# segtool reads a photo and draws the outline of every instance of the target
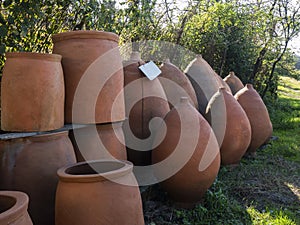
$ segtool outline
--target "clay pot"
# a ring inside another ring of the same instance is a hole
[[[62,63],[64,72],[66,89],[65,114],[65,123],[91,124],[121,121],[125,119],[125,114],[123,88],[124,82],[121,57],[118,47],[118,36],[114,33],[99,31],[73,31],[53,35],[54,46],[52,51],[62,55]]]
[[[244,86],[240,79],[233,73],[235,72],[229,72],[229,76],[228,74],[224,79],[225,82],[227,83],[231,90],[233,95],[234,95],[240,90],[243,88],[244,88]]]
[[[123,129],[127,148],[127,159],[135,164],[134,165],[142,166],[151,164],[151,152],[153,135],[150,134],[155,132],[155,122],[150,125],[150,121],[156,117],[163,118],[169,110],[168,102],[162,86],[158,79],[150,80],[142,74],[138,67],[145,63],[141,60],[137,59],[136,55],[128,61],[124,62],[125,91],[126,117],[129,119],[124,121]]]
[[[167,100],[168,98],[170,108],[173,108],[173,105],[177,104],[180,98],[180,97],[184,96],[188,97],[191,104],[196,108],[198,108],[198,106],[197,97],[194,89],[191,83],[185,74],[177,67],[171,63],[169,59],[167,59],[162,65],[160,68],[162,72],[159,76],[159,80],[163,87],[166,94]]]
[[[57,187],[56,198],[55,225],[104,225],[111,224],[134,225],[140,225],[144,224],[141,199],[136,180],[132,172],[133,166],[130,162],[122,161],[99,160],[95,161],[84,162],[65,167],[58,170],[59,182]]]
[[[1,87],[1,129],[7,131],[43,131],[54,130],[63,127],[64,123],[64,101],[65,95],[63,73],[61,62],[61,55],[23,52],[15,52],[13,53],[6,53],[6,60],[3,72]]]
[[[222,77],[217,74],[216,75],[217,79],[220,87],[224,87],[226,91],[232,95],[232,92],[229,86],[222,78]]]
[[[224,88],[220,88],[218,92],[214,95],[209,103],[208,102],[207,113],[213,110],[217,110],[215,107],[215,103],[221,98],[225,99],[226,111],[226,128],[224,138],[222,142],[220,150],[221,158],[221,163],[224,165],[234,164],[238,164],[245,153],[250,143],[251,139],[251,128],[250,123],[247,116],[245,112],[241,106],[233,96]]]
[[[0,191],[0,224],[3,225],[32,225],[32,222],[29,215],[27,211],[29,199],[27,195],[25,193],[14,191]]]
[[[192,208],[196,204],[202,200],[204,194],[214,181],[218,173],[220,165],[220,160],[219,147],[214,133],[208,123],[202,116],[189,102],[187,98],[181,98],[181,101],[168,113],[164,119],[165,125],[162,125],[157,131],[154,143],[155,147],[152,152],[152,158],[154,165],[154,173],[158,181],[161,181],[162,188],[166,191],[171,199],[179,206],[186,208]],[[157,166],[158,163],[162,166]]]
[[[15,190],[24,192],[28,194],[30,199],[29,212],[34,223],[34,224],[53,225],[54,223],[54,212],[55,192],[58,180],[56,173],[58,168],[75,162],[75,156],[72,144],[68,137],[68,132],[49,133],[25,138],[19,138],[0,141],[0,189],[5,190]]]
[[[109,159],[113,159],[126,160],[127,157],[126,154],[125,142],[122,127],[123,122],[115,122],[115,123],[92,125],[88,125],[81,128],[76,128],[70,131],[69,135],[73,145],[76,154],[77,162],[88,161],[86,160]]]
[[[250,122],[251,128],[251,141],[247,151],[251,153],[255,152],[258,148],[270,138],[273,130],[268,111],[263,101],[260,96],[251,84],[246,84],[246,86],[242,89],[236,93],[235,97],[245,111]]]

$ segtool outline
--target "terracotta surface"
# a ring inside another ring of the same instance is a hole
[[[138,67],[145,63],[134,55],[130,60],[124,62],[125,91],[126,117],[129,119],[124,121],[123,129],[125,137],[127,149],[127,159],[137,165],[141,166],[151,164],[151,157],[152,139],[151,132],[149,128],[151,120],[156,117],[163,118],[169,110],[168,102],[162,86],[157,78],[151,81],[142,74]],[[142,151],[146,149],[149,151]]]
[[[228,93],[230,93],[232,96],[232,92],[229,86],[222,78],[222,77],[217,74],[215,74],[219,83],[220,88],[221,87],[224,87]]]
[[[160,163],[164,160],[171,159],[169,162],[165,161],[161,167],[155,169],[154,173],[158,180],[162,179],[173,169],[175,174],[161,183],[163,189],[168,193],[169,197],[181,207],[192,208],[197,203],[201,201],[205,193],[214,181],[218,173],[220,165],[220,160],[219,147],[215,136],[211,128],[207,122],[197,110],[189,103],[187,98],[182,98],[180,103],[178,104],[168,113],[164,119],[166,126],[166,135],[164,135],[165,130],[162,126],[158,131],[153,145],[158,147],[153,149],[152,156],[153,163]],[[163,141],[157,141],[162,137]]]
[[[100,159],[113,159],[126,160],[127,157],[126,154],[125,142],[122,127],[123,122],[116,122],[112,124],[106,124],[90,125],[83,128],[76,129],[70,131],[69,135],[73,145],[76,154],[77,162]]]
[[[244,88],[244,86],[240,79],[233,73],[235,72],[230,72],[229,75],[228,75],[223,79],[229,86],[231,90],[233,95],[237,93],[237,92],[243,88]]]
[[[236,93],[235,97],[243,108],[247,115],[251,125],[251,141],[247,151],[250,152],[254,152],[264,143],[272,136],[272,132],[273,130],[268,111],[263,101],[260,96],[251,84],[246,84],[246,86],[242,89]]]
[[[116,225],[120,224],[125,225],[143,225],[144,223],[142,207],[142,203],[138,186],[135,178],[132,172],[133,165],[125,161],[118,161],[101,160],[79,163],[66,167],[62,168],[58,171],[59,181],[57,188],[56,197],[55,225]]]
[[[221,160],[222,165],[238,164],[245,153],[250,143],[251,139],[251,128],[250,123],[247,116],[245,112],[241,106],[233,96],[224,88],[220,88],[219,90],[208,104],[207,111],[208,112],[212,110],[217,110],[215,107],[215,102],[217,102],[219,98],[224,98],[226,107],[226,129],[224,138],[220,148]]]
[[[64,73],[66,89],[65,114],[65,122],[70,123],[93,124],[120,121],[125,119],[124,96],[122,91],[124,82],[121,57],[118,47],[118,36],[114,33],[99,31],[73,31],[53,35],[54,46],[52,51],[62,55],[62,62]],[[74,115],[71,114],[74,106]]]
[[[198,106],[197,97],[194,89],[191,83],[185,74],[177,67],[171,63],[169,59],[167,59],[162,65],[160,68],[162,72],[159,76],[159,80],[163,87],[166,94],[167,100],[168,98],[170,109],[174,105],[178,103],[180,99],[180,97],[184,96],[188,97],[191,104],[196,108],[198,108]]]
[[[27,195],[26,194],[22,192],[12,191],[0,191],[0,224],[3,225],[32,225],[32,222],[29,215],[27,211],[29,199]]]
[[[64,85],[63,72],[61,64],[61,56],[53,54],[32,53],[26,52],[16,52],[12,53],[6,53],[6,60],[3,72],[1,87],[1,129],[7,131],[43,131],[54,130],[60,128],[64,125],[64,100],[65,96]]]
[[[54,210],[55,192],[58,180],[56,173],[58,168],[75,162],[76,160],[72,144],[68,137],[68,132],[58,132],[60,133],[46,134],[24,138],[20,138],[0,141],[0,190],[15,190],[24,192],[28,194],[30,199],[29,208],[29,213],[34,224],[50,225],[54,225]]]

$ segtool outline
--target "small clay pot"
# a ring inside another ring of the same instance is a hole
[[[55,225],[104,225],[111,224],[134,225],[143,225],[144,223],[142,207],[142,203],[138,186],[135,178],[132,172],[133,166],[131,163],[124,161],[98,160],[94,161],[82,162],[65,167],[58,170],[59,182],[57,187],[56,198]]]
[[[91,125],[87,125],[81,128],[76,128],[70,131],[69,136],[72,142],[76,156],[78,162],[101,159],[112,159],[127,160],[125,142],[122,127],[123,122],[116,122],[114,123],[103,124]]]
[[[33,225],[29,215],[27,211],[29,199],[27,195],[25,193],[16,191],[0,191],[0,224],[3,225]]]
[[[65,93],[63,73],[61,62],[61,55],[24,52],[15,52],[13,53],[6,53],[6,60],[3,72],[1,87],[1,128],[5,131],[19,131],[23,132],[36,131],[45,131],[54,130],[63,127],[64,123],[64,105]]]
[[[228,74],[223,80],[227,83],[231,90],[233,95],[234,95],[240,90],[243,88],[244,88],[244,86],[240,79],[236,76],[234,72],[229,72],[229,76]]]
[[[253,88],[252,84],[247,84],[244,88],[237,92],[235,96],[234,96],[240,104],[246,113],[251,125],[251,141],[249,146],[247,152],[253,153],[263,144],[268,140],[269,140],[272,135],[273,130],[271,121],[269,116],[268,111],[263,101],[257,91]]]

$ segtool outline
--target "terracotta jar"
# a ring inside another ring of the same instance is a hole
[[[219,147],[214,133],[208,123],[202,116],[189,102],[187,98],[181,98],[180,103],[175,106],[164,118],[164,124],[157,131],[152,154],[152,158],[154,165],[154,173],[158,181],[161,181],[162,188],[166,191],[171,199],[179,206],[186,208],[191,208],[201,201],[205,193],[214,181],[218,173],[220,165],[220,160]]]
[[[188,97],[191,104],[196,108],[198,108],[198,106],[197,97],[194,89],[191,83],[185,74],[177,67],[171,63],[169,59],[167,59],[162,65],[160,68],[162,72],[161,73],[158,78],[163,87],[166,94],[167,100],[168,98],[170,109],[174,105],[178,103],[180,97],[184,96]]]
[[[29,199],[27,195],[26,194],[22,192],[12,191],[0,191],[0,224],[3,225],[33,225],[29,215],[27,211]]]
[[[82,162],[65,167],[58,170],[59,181],[56,194],[55,225],[106,225],[110,224],[135,225],[143,225],[144,223],[141,198],[138,186],[135,178],[132,172],[133,166],[131,163],[124,161],[98,160],[94,161]]]
[[[125,119],[125,115],[123,87],[124,82],[122,66],[122,62],[118,46],[118,36],[114,33],[99,31],[73,31],[53,35],[53,41],[54,45],[53,52],[62,55],[62,64],[64,72],[66,90],[65,113],[65,123],[91,124],[121,121]]]
[[[233,96],[224,88],[220,88],[218,92],[214,95],[208,104],[207,111],[208,112],[218,109],[215,107],[215,103],[221,98],[225,99],[226,111],[226,126],[224,138],[222,142],[220,150],[221,158],[221,163],[224,165],[234,164],[238,164],[245,153],[250,143],[251,139],[251,128],[250,123],[247,116],[245,112],[241,106]]]
[[[268,111],[263,101],[260,96],[251,84],[246,84],[246,86],[242,89],[236,93],[235,97],[242,107],[246,113],[250,122],[251,126],[251,141],[247,151],[251,153],[255,152],[262,144],[269,140],[272,135],[273,130]]]
[[[126,117],[129,119],[124,121],[123,129],[126,143],[128,160],[135,164],[133,165],[142,166],[151,164],[151,152],[153,135],[151,133],[155,133],[155,127],[157,123],[152,119],[156,117],[163,118],[169,110],[168,102],[162,86],[158,79],[150,80],[142,74],[138,67],[145,63],[134,53],[129,61],[124,61],[124,72],[125,82],[124,93],[125,91]]]
[[[244,88],[244,86],[240,79],[233,73],[235,72],[229,72],[229,76],[228,74],[224,79],[224,80],[229,86],[231,90],[233,95],[237,93],[237,92],[243,88]]]
[[[26,132],[33,131],[43,131],[54,130],[63,127],[64,123],[64,104],[65,94],[63,72],[61,64],[61,55],[23,52],[15,52],[13,53],[6,53],[6,60],[3,72],[1,87],[1,129],[7,131],[22,131]]]
[[[27,193],[30,199],[29,208],[29,213],[34,224],[53,225],[54,223],[54,214],[55,192],[58,180],[56,173],[58,168],[75,162],[75,156],[71,141],[69,140],[67,131],[63,132],[51,133],[24,138],[19,138],[0,141],[0,190],[12,190],[21,191]]]
[[[217,74],[216,75],[217,79],[220,87],[224,87],[228,93],[230,93],[232,96],[232,92],[229,86],[222,78],[222,77]]]
[[[86,160],[109,159],[113,159],[126,160],[127,157],[126,154],[125,142],[122,127],[123,122],[116,122],[114,123],[103,124],[91,125],[87,125],[81,128],[76,128],[70,131],[69,135],[73,145],[76,154],[77,162],[88,161]]]

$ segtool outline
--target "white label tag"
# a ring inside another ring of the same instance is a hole
[[[147,63],[139,67],[139,68],[148,78],[148,79],[152,80],[156,78],[157,76],[161,74],[161,71],[157,65],[152,61],[151,61]]]

